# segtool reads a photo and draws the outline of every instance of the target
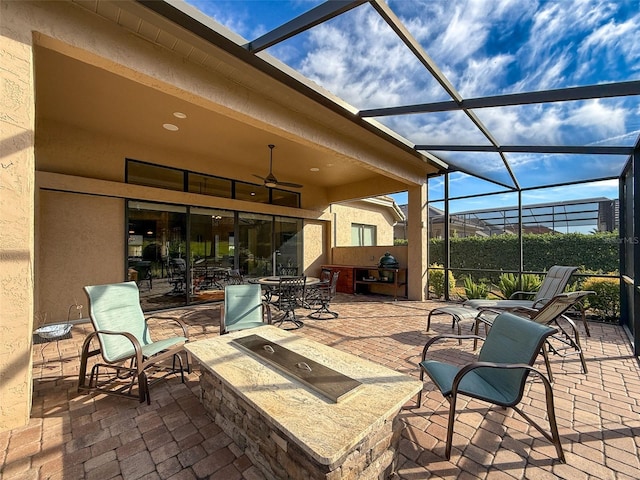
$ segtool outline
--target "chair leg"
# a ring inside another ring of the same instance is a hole
[[[457,395],[455,394],[448,398],[450,404],[448,421],[446,442],[445,455],[446,459],[450,461],[451,454],[453,433],[455,417],[455,413],[456,399]]]
[[[549,357],[548,351],[547,346],[548,348],[548,342],[545,342],[542,347],[541,350],[544,360],[548,375],[549,380],[552,384],[554,382]]]
[[[511,407],[526,420],[530,424],[535,428],[548,440],[555,446],[558,458],[562,463],[566,463],[559,434],[555,413],[554,401],[552,388],[550,383],[545,376],[537,372],[544,384],[547,409],[547,414],[551,433],[544,431],[541,426],[519,408],[516,405]]]

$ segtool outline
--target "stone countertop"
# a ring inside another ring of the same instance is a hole
[[[402,406],[424,387],[421,381],[356,356],[301,337],[273,326],[265,326],[185,344],[187,349],[203,367],[268,417],[300,447],[320,463],[330,465],[386,422],[394,418]],[[255,334],[258,335],[361,382],[359,387],[338,403],[334,403],[305,385],[231,343],[233,339]]]

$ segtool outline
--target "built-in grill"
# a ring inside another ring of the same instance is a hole
[[[386,252],[379,260],[379,264],[378,267],[381,268],[390,268],[392,269],[399,268],[399,263],[394,256],[391,255],[390,252]]]
[[[258,335],[253,334],[242,338],[235,339],[231,342],[248,352],[264,360],[284,373],[293,377],[334,402],[338,402],[359,386],[360,382],[288,349],[278,344],[265,339]]]

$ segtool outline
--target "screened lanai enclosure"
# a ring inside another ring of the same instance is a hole
[[[605,5],[597,2],[468,2],[371,0],[279,3],[275,14],[269,2],[208,2],[189,0],[190,6],[165,2],[141,1],[144,5],[205,38],[207,22],[224,23],[241,38],[223,48],[362,126],[382,132],[392,141],[419,152],[441,172],[428,181],[428,200],[441,214],[443,243],[448,246],[453,226],[474,229],[482,222],[488,235],[505,231],[520,239],[515,263],[504,270],[527,272],[527,251],[522,249],[522,239],[531,225],[562,235],[594,218],[595,231],[617,232],[621,305],[620,320],[628,330],[638,355],[640,346],[640,274],[640,246],[640,202],[634,194],[638,187],[640,84],[637,1],[623,1]],[[450,253],[446,245],[442,267],[451,269]],[[235,23],[225,12],[231,7],[243,21]],[[314,81],[314,86],[298,81],[298,74]]]

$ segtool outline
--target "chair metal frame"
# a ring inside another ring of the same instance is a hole
[[[274,325],[282,326],[287,321],[293,323],[294,326],[288,330],[298,329],[304,326],[304,322],[297,318],[295,313],[295,309],[306,305],[305,301],[306,285],[306,276],[288,277],[290,276],[281,276],[279,282],[276,301],[271,300],[271,304],[276,306],[281,313],[280,317],[274,321]]]
[[[592,291],[578,291],[564,293],[557,295],[537,309],[523,306],[507,309],[511,313],[525,317],[535,322],[555,327],[558,332],[551,336],[543,345],[541,352],[543,354],[550,382],[554,381],[549,359],[548,352],[564,357],[571,355],[578,355],[582,366],[583,374],[589,373],[581,344],[579,332],[573,320],[564,314],[589,295],[596,293]],[[489,308],[481,309],[475,320],[474,333],[478,336],[480,323],[484,325],[485,333],[492,324],[492,319],[487,314],[494,316],[503,311]],[[478,343],[474,342],[474,350]],[[562,345],[557,347],[558,343]]]
[[[321,285],[314,289],[314,295],[307,299],[312,301],[311,305],[321,305],[316,310],[308,315],[309,318],[316,319],[327,319],[324,317],[328,316],[331,318],[338,318],[339,314],[336,312],[329,309],[330,304],[336,294],[337,283],[340,271],[335,271],[332,275],[329,285]]]
[[[494,326],[485,338],[474,335],[439,335],[429,340],[424,346],[420,365],[420,380],[424,381],[425,372],[436,385],[450,405],[447,427],[445,457],[450,460],[451,454],[457,398],[460,394],[491,403],[506,408],[511,408],[521,416],[555,446],[559,461],[566,463],[559,435],[555,413],[554,399],[551,383],[543,373],[533,367],[535,360],[546,339],[555,332],[555,329],[545,325],[537,324],[508,312],[503,312],[494,320]],[[432,360],[427,360],[427,354],[430,347],[436,343],[448,339],[473,339],[485,342],[476,361],[459,367]],[[531,373],[541,380],[545,390],[545,397],[550,433],[546,431],[517,405],[522,401],[526,380]],[[517,351],[508,348],[500,349],[495,346],[513,339],[513,333],[518,331],[531,342],[528,349]],[[486,378],[487,370],[498,372],[511,371],[508,392],[499,392],[499,381],[492,385]],[[451,383],[439,384],[443,380],[442,369],[443,365],[451,373],[451,377],[446,379]],[[503,399],[491,397],[485,392],[494,392],[504,393]],[[496,351],[504,356],[505,362],[496,362]],[[418,393],[417,406],[421,407],[423,391]],[[517,363],[510,362],[509,358],[522,358]],[[486,388],[483,394],[483,384]]]
[[[554,297],[564,292],[572,275],[577,271],[578,267],[555,265],[550,267],[544,278],[539,290],[536,292],[518,291],[513,293],[509,299],[487,300],[489,299],[472,299],[464,302],[465,306],[478,309],[489,308],[501,310],[510,310],[516,307],[521,307],[539,309]],[[585,309],[581,302],[577,302],[571,309],[576,310],[580,313],[587,337],[591,335],[586,317]],[[527,296],[532,297],[529,299],[519,298],[518,297]]]
[[[97,392],[129,398],[138,398],[141,404],[146,400],[147,404],[151,403],[150,386],[171,374],[180,374],[181,380],[184,384],[184,370],[190,371],[190,355],[184,348],[184,344],[190,340],[186,324],[178,318],[165,319],[177,323],[184,335],[167,338],[153,342],[147,323],[154,318],[145,319],[139,301],[139,291],[135,281],[116,284],[110,284],[84,287],[90,299],[90,318],[95,330],[86,336],[81,352],[81,361],[79,373],[78,392]],[[107,329],[108,324],[120,319],[123,314],[127,314],[127,328],[121,330]],[[89,358],[99,355],[103,359],[92,366],[87,382],[87,367]],[[167,358],[172,360],[171,366],[161,365]],[[134,394],[134,386],[138,384],[138,393]],[[151,382],[148,374],[153,372],[154,376]],[[93,348],[95,339],[98,343],[98,348]],[[163,373],[159,377],[156,373]]]

